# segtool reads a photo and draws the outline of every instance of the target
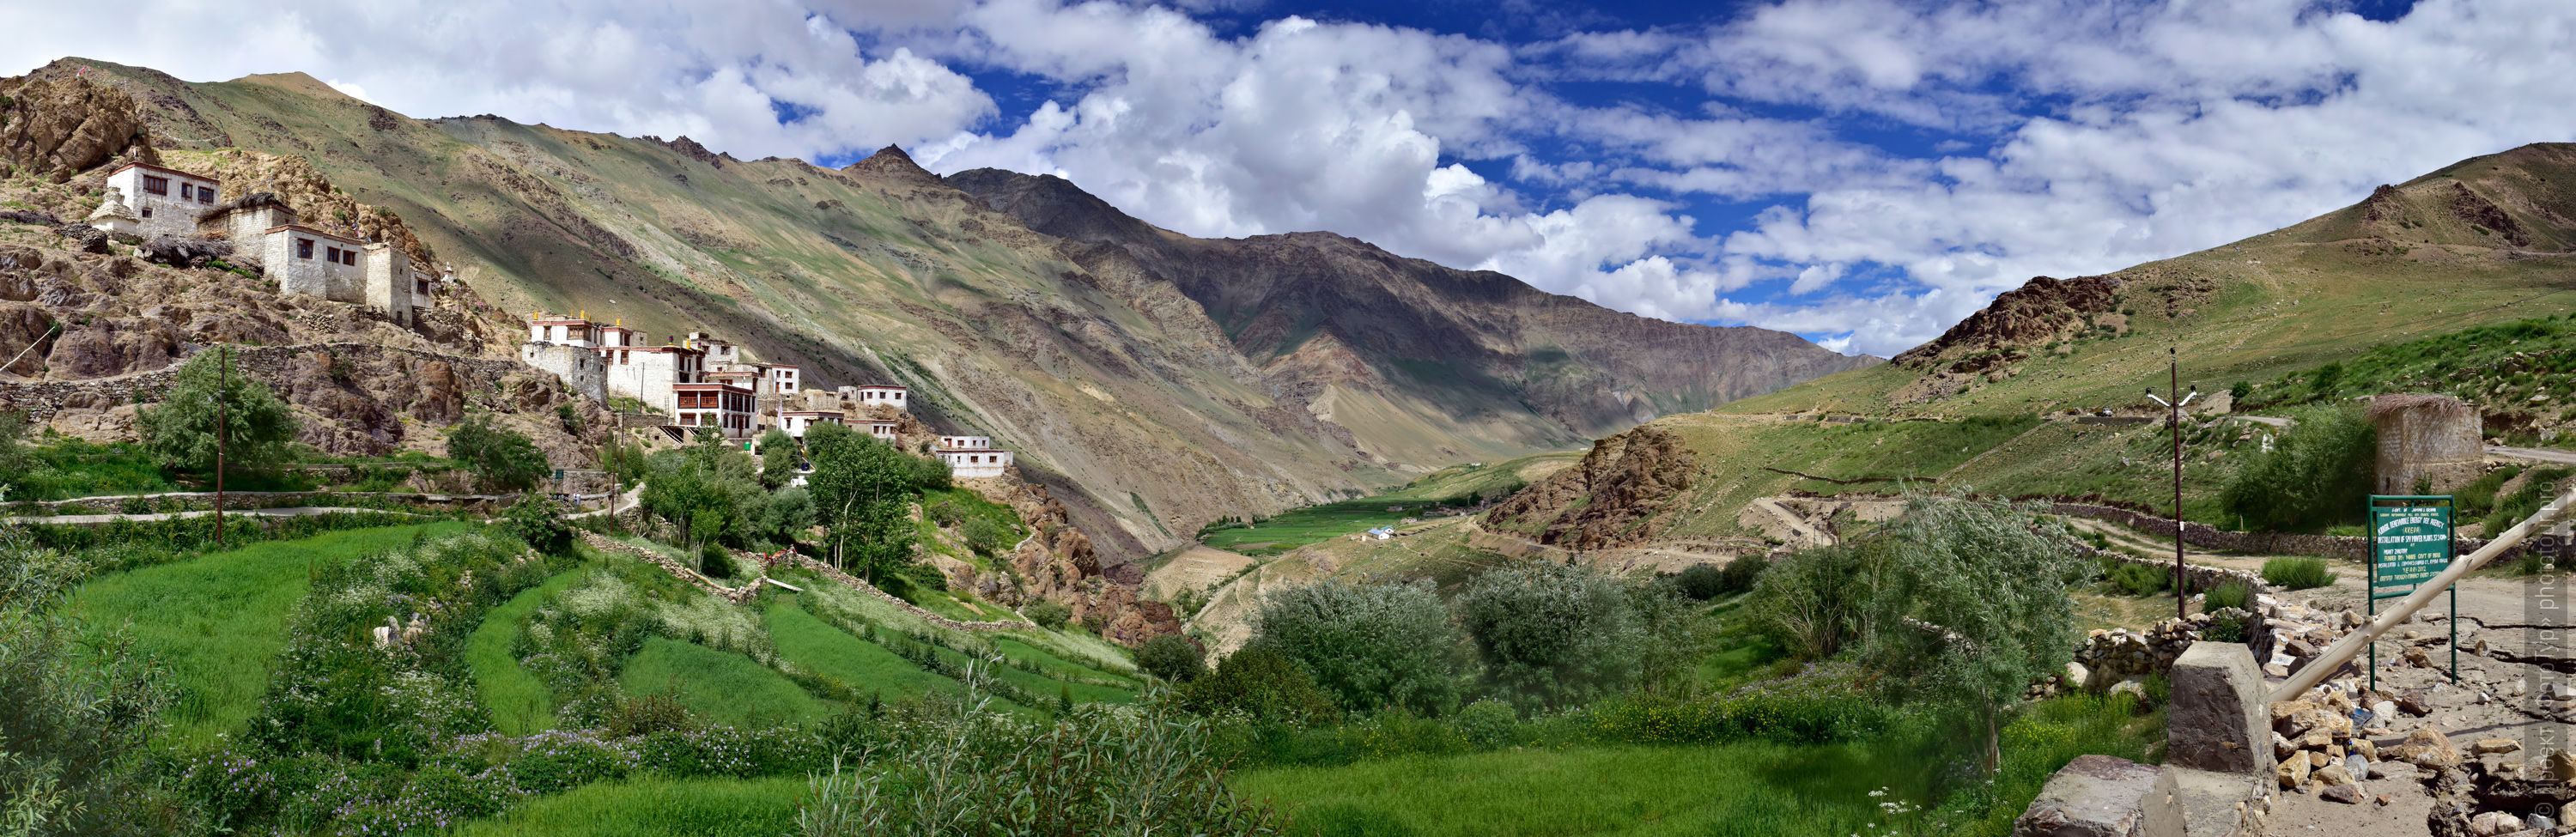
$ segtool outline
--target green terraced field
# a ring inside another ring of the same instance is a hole
[[[497,728],[506,735],[519,735],[551,727],[554,708],[547,688],[511,655],[511,647],[518,634],[518,621],[536,610],[548,599],[583,575],[581,570],[562,572],[539,586],[524,590],[487,615],[469,639],[465,658],[472,671],[483,702]]]
[[[631,695],[673,692],[692,714],[712,721],[742,727],[754,727],[809,721],[826,716],[833,710],[830,704],[807,693],[788,678],[746,656],[655,636],[627,663],[618,680]]]
[[[95,627],[126,629],[142,651],[165,664],[180,697],[168,713],[172,740],[183,745],[211,742],[219,733],[237,732],[248,721],[267,685],[270,660],[285,648],[287,620],[308,591],[309,574],[317,567],[405,547],[423,530],[433,535],[465,529],[469,524],[446,523],[423,526],[351,530],[292,541],[271,542],[101,578],[84,585],[70,602],[69,613]]]

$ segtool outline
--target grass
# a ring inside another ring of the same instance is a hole
[[[467,528],[467,524],[447,523],[416,527],[391,527],[337,532],[300,540],[271,542],[101,578],[84,585],[69,605],[71,614],[97,627],[122,627],[131,633],[139,650],[163,662],[180,696],[168,713],[171,740],[184,745],[209,743],[217,734],[237,732],[247,723],[267,685],[270,660],[286,647],[286,624],[294,608],[307,594],[311,570],[325,563],[348,560],[408,546],[417,533],[440,534]]]
[[[2334,574],[2324,558],[2310,557],[2278,557],[2267,560],[2262,568],[2261,575],[2267,583],[2293,590],[2309,589],[2331,585],[2334,581]]]
[[[619,678],[629,695],[673,692],[692,714],[704,720],[741,727],[755,727],[808,721],[828,715],[832,707],[803,690],[784,676],[739,653],[720,651],[673,639],[654,636],[627,663]]]
[[[1807,746],[1754,742],[1708,747],[1586,747],[1501,751],[1450,757],[1404,757],[1333,768],[1285,768],[1250,771],[1232,780],[1234,788],[1253,800],[1268,800],[1292,811],[1307,834],[1487,835],[1521,837],[1548,835],[1845,835],[1883,820],[1869,792],[1888,786],[1901,798],[1921,801],[1928,771],[1908,760],[1882,758],[1863,745]]]
[[[991,641],[995,649],[1009,660],[1034,664],[1047,672],[1061,676],[1109,677],[1124,680],[1130,680],[1125,674],[1106,671],[1069,661],[1018,640],[1003,636],[992,636]]]
[[[765,613],[765,624],[781,656],[796,665],[821,676],[836,679],[864,693],[880,693],[889,701],[933,691],[953,692],[961,688],[955,680],[921,668],[882,647],[825,623],[781,596]]]
[[[1397,525],[1403,518],[1419,516],[1433,505],[1422,501],[1391,500],[1373,497],[1299,508],[1246,526],[1210,529],[1201,533],[1201,542],[1210,547],[1256,556],[1278,555],[1309,544],[1381,526]]]
[[[511,655],[511,647],[519,631],[519,622],[582,574],[581,570],[560,573],[540,586],[524,590],[488,614],[469,638],[465,655],[483,703],[492,716],[495,726],[504,734],[519,735],[551,727],[553,708],[550,691]]]
[[[2128,696],[2087,696],[2050,699],[2026,709],[2002,732],[2003,763],[1991,783],[1969,783],[1945,800],[1932,800],[1938,759],[1916,746],[1887,742],[1809,745],[1757,741],[1708,746],[1588,746],[1514,749],[1455,756],[1410,756],[1341,766],[1270,768],[1238,773],[1229,783],[1247,798],[1280,806],[1298,819],[1290,834],[1341,835],[1692,835],[1816,835],[1904,833],[2003,837],[2053,772],[2078,755],[2097,752],[2144,762],[2155,762],[2164,733],[2161,714],[2139,714]],[[1890,817],[1877,806],[1891,800],[1936,810]]]
[[[749,780],[704,779],[692,780],[642,779],[589,785],[524,804],[501,817],[466,823],[453,833],[459,837],[483,837],[487,835],[543,835],[561,837],[768,837],[793,832],[796,800],[806,791],[807,781],[800,776]]]

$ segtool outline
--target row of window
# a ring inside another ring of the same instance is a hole
[[[334,247],[327,247],[325,261],[351,266],[358,265],[359,250]],[[314,257],[315,241],[311,239],[297,238],[296,243],[296,257],[303,259],[310,259]]]
[[[180,185],[180,198],[184,200],[195,200],[201,203],[213,204],[217,190],[212,187],[200,187],[194,184],[183,182]],[[143,192],[154,195],[165,196],[169,195],[169,178],[145,175],[142,179]]]

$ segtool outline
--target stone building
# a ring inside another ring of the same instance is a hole
[[[129,163],[112,171],[106,179],[111,199],[121,196],[125,206],[131,209],[136,227],[131,233],[146,237],[154,235],[190,235],[196,233],[198,217],[216,204],[219,184],[215,178],[141,163]],[[101,227],[112,232],[120,231],[110,227]]]
[[[873,437],[891,443],[898,440],[897,423],[892,421],[866,421],[865,427],[868,434]]]
[[[433,279],[402,250],[380,242],[365,242],[351,236],[305,225],[291,207],[272,194],[261,192],[190,213],[190,230],[201,235],[227,239],[234,245],[236,263],[259,267],[282,293],[306,295],[373,308],[386,314],[397,323],[408,325],[429,301],[426,291]]]
[[[2367,414],[2377,429],[2378,443],[2374,492],[2382,494],[2442,493],[2477,478],[2483,471],[2484,448],[2481,436],[2481,415],[2477,409],[2456,399],[2434,395],[2383,395],[2373,400]]]
[[[936,444],[940,449],[965,450],[981,450],[991,448],[991,438],[984,436],[968,436],[944,435],[939,437]]]
[[[521,363],[552,373],[560,379],[570,391],[603,403],[607,396],[607,376],[606,361],[599,353],[586,347],[546,342],[529,342],[522,345],[520,356]]]
[[[801,371],[798,366],[787,364],[765,364],[766,382],[763,394],[782,397],[795,395],[799,392]]]

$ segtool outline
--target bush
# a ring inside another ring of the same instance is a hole
[[[1188,683],[1181,691],[1183,704],[1195,712],[1239,711],[1262,721],[1298,722],[1329,718],[1336,714],[1334,702],[1295,661],[1266,648],[1248,647],[1226,657],[1211,672]]]
[[[2290,531],[2322,527],[2357,516],[2370,490],[2377,449],[2376,431],[2357,407],[2330,404],[2304,409],[2293,415],[2298,424],[2282,434],[2271,453],[2261,454],[2240,469],[2221,491],[2220,504],[2249,530]]]
[[[0,677],[0,803],[13,834],[150,833],[161,829],[149,825],[158,781],[143,763],[160,711],[172,696],[162,672],[116,637],[81,637],[79,627],[31,608],[70,586],[68,582],[29,583],[22,572],[73,569],[31,547],[11,543],[0,556],[0,572],[19,577],[0,599]]]
[[[734,574],[734,565],[726,549],[716,543],[708,542],[701,545],[699,557],[699,572],[711,579],[730,579]]]
[[[569,555],[572,539],[571,530],[551,502],[532,492],[524,494],[503,513],[501,523],[504,528],[540,552],[551,555]]]
[[[1724,572],[1721,568],[1707,564],[1697,564],[1683,570],[1675,579],[1675,587],[1685,595],[1695,600],[1706,601],[1724,594]]]
[[[1762,555],[1751,555],[1732,558],[1722,571],[1720,588],[1723,593],[1738,593],[1752,590],[1763,572],[1770,567],[1770,558]]]
[[[1022,613],[1034,623],[1051,630],[1061,630],[1070,618],[1070,610],[1066,605],[1050,600],[1041,600],[1022,607]]]
[[[1197,644],[1187,637],[1175,634],[1163,634],[1148,640],[1136,648],[1135,661],[1140,670],[1168,683],[1185,685],[1206,672],[1203,653]]]
[[[1438,715],[1455,706],[1459,697],[1457,636],[1446,608],[1428,580],[1405,584],[1356,584],[1328,580],[1275,592],[1265,599],[1254,619],[1254,641],[1298,663],[1346,709],[1364,711],[1397,706],[1425,715]]]
[[[1870,555],[1852,546],[1837,545],[1800,551],[1780,559],[1759,577],[1750,603],[1751,623],[1801,659],[1822,659],[1836,655],[1862,631],[1864,610],[1872,593],[1864,581],[1878,575],[1868,567],[1877,561]]]
[[[1477,650],[1489,682],[1519,702],[1548,707],[1578,705],[1619,691],[1643,674],[1652,628],[1622,581],[1580,565],[1546,562],[1489,571],[1471,581],[1456,603],[1465,628]]]
[[[2164,591],[2170,587],[2172,573],[2170,569],[2162,569],[2132,562],[2113,559],[2106,561],[2105,574],[2109,583],[2129,595],[2144,596]]]
[[[2313,557],[2281,557],[2267,560],[2261,573],[2266,582],[2276,586],[2294,590],[2322,587],[2333,584],[2334,574],[2324,559]]]
[[[446,444],[448,456],[476,473],[487,489],[498,491],[526,491],[532,489],[548,476],[550,466],[544,455],[528,437],[508,429],[494,426],[488,416],[475,416],[456,425],[450,432]]]
[[[1005,547],[1008,533],[1002,525],[987,517],[978,516],[966,519],[960,531],[968,547],[978,555],[993,556]]]
[[[2204,600],[2204,610],[2214,612],[2222,609],[2231,608],[2250,611],[2252,596],[2249,586],[2241,582],[2228,582],[2206,592]]]

